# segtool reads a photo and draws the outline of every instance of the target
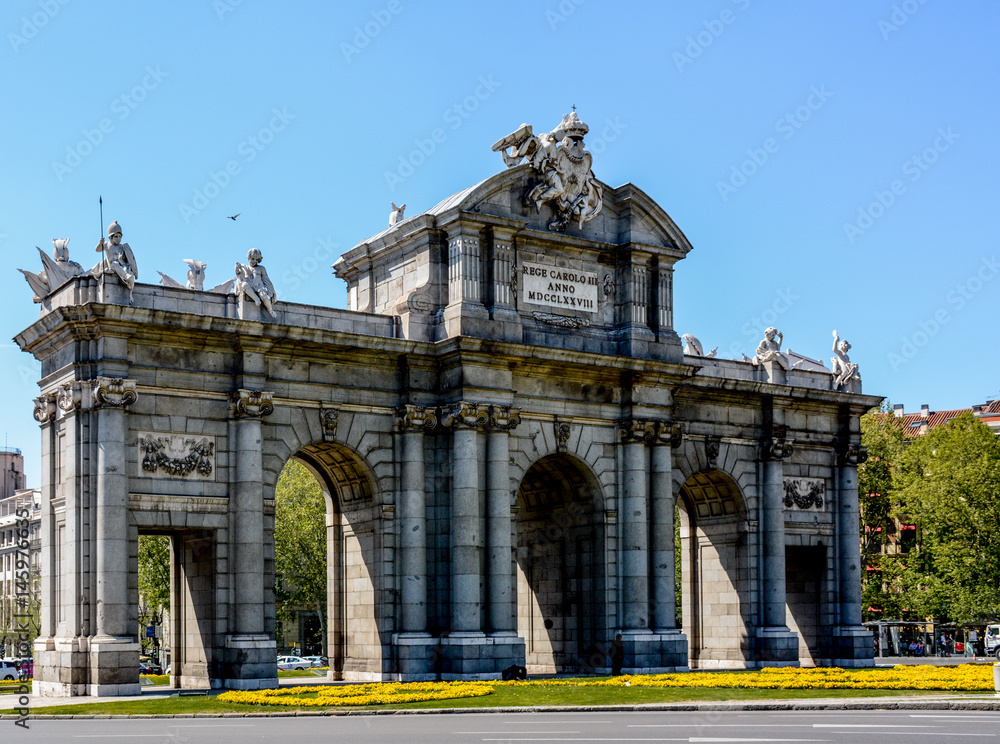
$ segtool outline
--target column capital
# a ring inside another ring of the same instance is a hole
[[[657,442],[661,444],[669,444],[672,449],[678,448],[681,444],[683,440],[683,429],[681,424],[670,420],[662,420],[657,422]]]
[[[520,412],[520,408],[509,406],[490,405],[489,410],[489,421],[488,425],[490,430],[508,432],[514,429],[521,422]]]
[[[57,410],[56,407],[56,397],[54,393],[47,393],[34,398],[34,419],[43,425],[50,423],[55,420]]]
[[[80,408],[82,404],[82,391],[81,387],[82,383],[78,381],[63,383],[55,394],[58,407],[65,412],[69,412]]]
[[[441,426],[447,429],[464,429],[469,428],[482,431],[489,421],[490,417],[489,405],[481,404],[463,401],[441,407]]]
[[[396,409],[395,423],[399,431],[419,431],[430,433],[437,427],[438,419],[435,407],[406,404]]]
[[[855,467],[866,462],[868,458],[868,451],[867,447],[860,444],[849,444],[837,451],[838,457],[838,464],[842,466],[848,466]]]
[[[91,380],[91,402],[94,408],[98,408],[107,406],[124,408],[136,402],[138,395],[136,387],[136,381],[119,378],[112,378],[99,376]]]
[[[779,461],[789,457],[794,453],[793,440],[787,438],[787,426],[776,424],[772,428],[772,436],[761,439],[762,459],[778,460]]]
[[[259,419],[272,413],[274,409],[273,393],[261,391],[243,389],[239,389],[231,394],[234,418]]]
[[[623,443],[639,442],[650,443],[656,442],[658,423],[655,419],[647,419],[630,417],[622,420],[619,424],[619,431],[620,437]]]

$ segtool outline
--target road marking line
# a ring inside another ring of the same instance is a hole
[[[811,725],[815,728],[836,728],[840,729],[845,728],[904,728],[908,729],[921,728],[931,728],[931,726],[925,725],[889,724],[871,724],[867,723],[851,724],[823,723],[815,723]]]

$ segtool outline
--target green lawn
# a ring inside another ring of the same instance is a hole
[[[481,697],[399,704],[381,707],[399,709],[493,708],[497,707],[630,705],[664,703],[807,699],[822,698],[836,699],[939,695],[939,692],[884,690],[776,690],[721,688],[673,688],[625,687],[515,686],[499,686],[493,694]],[[201,713],[288,713],[298,708],[283,706],[264,706],[224,703],[212,695],[100,703],[90,703],[33,708],[35,715],[111,715]],[[379,706],[364,708],[353,707],[306,708],[313,711],[375,709]],[[14,710],[2,710],[0,714],[14,714]]]

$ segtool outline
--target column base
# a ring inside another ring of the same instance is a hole
[[[87,694],[93,696],[116,696],[137,695],[141,693],[139,678],[139,666],[140,644],[129,637],[117,637],[100,635],[89,638],[89,668],[87,676]]]
[[[397,633],[392,636],[392,643],[396,662],[394,671],[390,675],[391,681],[433,681],[437,679],[439,660],[439,646],[440,640],[428,633]]]
[[[500,679],[503,670],[512,665],[525,666],[525,643],[522,637],[515,635],[495,635],[487,636],[482,633],[453,633],[448,636],[438,639],[440,659],[440,680],[479,680]]]
[[[757,636],[759,653],[756,666],[762,667],[799,666],[799,635],[785,626],[759,628]]]
[[[276,642],[266,634],[249,634],[247,635],[225,635],[225,645],[220,651],[221,685],[227,689],[242,690],[252,690],[278,687]]]
[[[685,634],[677,630],[629,630],[621,631],[625,654],[622,672],[629,674],[656,674],[689,671],[688,652],[688,642]]]
[[[33,653],[34,663],[32,687],[32,694],[41,697],[70,697],[87,695],[88,641],[87,637],[60,637],[38,637],[33,644]]]
[[[845,668],[866,668],[874,666],[874,648],[872,631],[861,625],[857,626],[835,626],[829,638],[831,658],[823,661],[823,665],[835,666]]]

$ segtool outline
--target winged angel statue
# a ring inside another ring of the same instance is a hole
[[[571,220],[577,221],[580,228],[599,213],[603,205],[601,188],[592,171],[592,155],[584,149],[583,139],[590,127],[581,122],[575,111],[563,117],[560,125],[551,131],[535,135],[530,125],[522,124],[517,130],[494,143],[492,150],[500,152],[508,168],[515,167],[524,159],[532,167],[540,179],[529,188],[524,197],[525,206],[533,206],[537,212],[543,203],[550,203],[555,213],[555,218],[548,223],[548,230],[563,231]]]

